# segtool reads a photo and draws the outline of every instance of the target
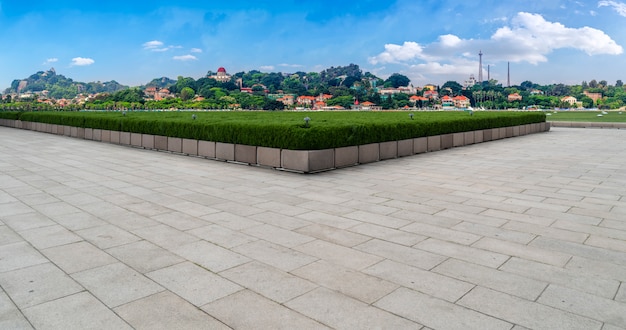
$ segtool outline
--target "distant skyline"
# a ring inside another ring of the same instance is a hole
[[[0,92],[10,86],[12,80],[25,78],[36,72],[54,68],[58,74],[83,82],[115,80],[122,84],[133,86],[145,84],[154,78],[183,76],[197,79],[223,66],[231,73],[254,70],[265,72],[318,72],[332,66],[343,66],[353,63],[383,79],[396,72],[406,75],[416,87],[431,83],[440,85],[451,79],[462,84],[472,74],[478,79],[478,52],[483,52],[483,78],[487,78],[487,66],[491,67],[491,77],[506,85],[508,61],[511,68],[511,84],[516,85],[526,80],[541,84],[561,83],[576,84],[594,79],[612,84],[619,79],[626,81],[626,56],[623,51],[626,44],[626,1],[527,0],[500,1],[370,0],[351,1],[301,0],[214,1],[179,3],[161,0],[88,2],[72,0],[19,2],[0,0]]]

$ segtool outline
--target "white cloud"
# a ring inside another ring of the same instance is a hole
[[[91,65],[96,62],[92,59],[90,58],[76,57],[74,58],[73,58],[70,64],[70,66],[86,66]]]
[[[145,48],[143,49],[152,50],[159,49],[165,44],[162,42],[157,40],[153,40],[147,42],[142,45]]]
[[[369,58],[369,62],[373,65],[391,63],[407,65],[413,70],[422,70],[426,73],[439,74],[462,74],[476,71],[478,59],[477,53],[481,49],[490,63],[501,61],[524,62],[535,64],[548,61],[548,55],[558,49],[570,48],[580,50],[591,56],[602,54],[617,55],[623,53],[623,48],[602,31],[591,27],[569,28],[560,23],[546,21],[541,15],[520,12],[511,21],[510,25],[499,28],[489,39],[462,39],[454,35],[449,34],[440,36],[436,41],[429,44],[420,44],[416,42],[406,41],[402,45],[392,44],[386,44],[384,52]]]
[[[191,48],[190,52],[195,53],[202,53],[202,49],[196,48]]]
[[[611,7],[620,15],[626,17],[626,3],[619,2],[615,1],[599,1],[598,3],[598,7],[605,7],[603,6]]]
[[[303,65],[297,64],[292,64],[282,63],[277,65],[283,67],[295,68],[299,68],[303,67]]]
[[[49,58],[42,64],[45,65],[53,63],[58,62],[58,58]]]
[[[275,69],[275,67],[271,65],[268,65],[264,66],[260,66],[259,69],[265,71],[271,71]]]
[[[385,52],[373,57],[371,57],[368,59],[371,64],[386,63],[397,63],[410,61],[416,59],[427,59],[423,52],[423,47],[416,42],[406,41],[403,45],[389,44],[385,44]]]
[[[193,56],[194,55],[186,54],[188,55],[174,56],[172,58],[173,60],[184,61],[188,61],[197,60],[197,57]]]

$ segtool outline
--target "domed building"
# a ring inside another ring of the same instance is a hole
[[[215,75],[210,75],[208,78],[214,79],[221,82],[227,82],[231,80],[232,76],[227,73],[225,68],[224,67],[220,67],[219,69],[218,67],[217,74]]]

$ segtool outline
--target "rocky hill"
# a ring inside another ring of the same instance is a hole
[[[91,82],[87,83],[74,81],[70,78],[57,74],[53,67],[47,71],[40,71],[24,79],[18,80],[13,80],[11,87],[4,91],[5,94],[16,93],[25,93],[44,94],[52,98],[58,99],[63,98],[72,98],[81,93],[89,94],[94,93],[108,92],[111,93],[128,88],[128,86],[121,85],[115,81],[103,82]]]

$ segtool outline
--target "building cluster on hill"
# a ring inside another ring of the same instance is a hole
[[[518,86],[504,88],[494,80],[479,82],[472,76],[462,85],[450,80],[441,86],[427,84],[421,87],[413,86],[407,77],[395,73],[385,81],[369,73],[363,74],[357,66],[352,64],[346,67],[330,68],[319,73],[308,73],[300,72],[293,74],[252,72],[229,74],[224,67],[219,67],[217,72],[209,71],[206,76],[197,80],[180,77],[176,80],[165,78],[155,79],[147,85],[136,88],[130,88],[118,84],[114,81],[106,83],[77,83],[56,73],[53,68],[46,72],[39,72],[24,80],[16,80],[2,97],[2,103],[29,101],[56,108],[96,106],[113,102],[112,107],[153,108],[165,107],[169,108],[186,107],[259,109],[271,103],[271,108],[325,110],[375,110],[399,108],[408,109],[420,108],[450,110],[476,107],[489,109],[524,108],[528,109],[562,107],[569,108],[588,108],[596,106],[617,108],[626,104],[626,93],[620,80],[615,86],[593,81],[579,86],[550,85],[542,86],[527,81]],[[64,85],[50,84],[51,79],[56,82],[61,80]],[[245,99],[245,95],[256,99],[252,103]],[[186,102],[182,104],[174,100]]]

